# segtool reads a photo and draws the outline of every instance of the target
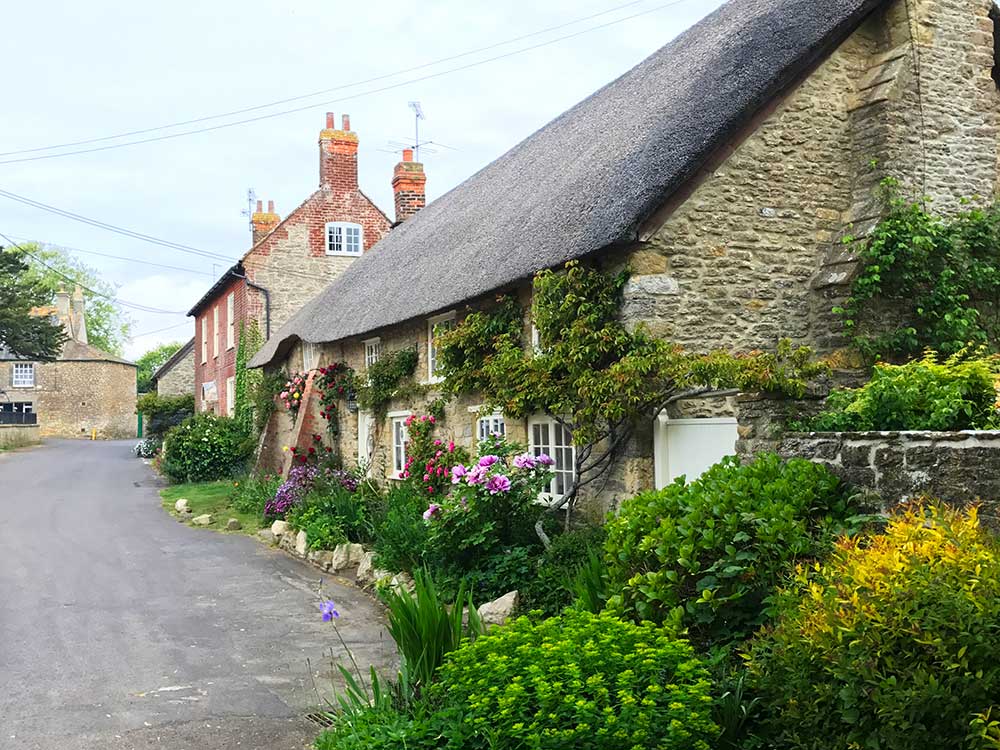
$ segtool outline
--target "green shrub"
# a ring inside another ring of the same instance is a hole
[[[306,532],[309,550],[331,550],[336,546],[347,541],[347,537],[339,518],[326,510],[324,504],[325,496],[319,495],[314,491],[310,491],[302,500],[291,507],[286,514],[286,519],[293,529]]]
[[[321,469],[307,493],[287,511],[286,518],[293,528],[306,531],[310,549],[321,549],[328,550],[345,541],[363,543],[370,541],[373,535],[373,522],[368,510],[369,493],[362,491],[355,478],[347,472]]]
[[[412,571],[424,565],[423,555],[429,529],[421,516],[427,506],[426,496],[415,488],[399,483],[393,483],[386,494],[384,514],[378,522],[374,546],[376,563],[378,567],[391,571]]]
[[[929,351],[920,359],[901,365],[879,364],[875,366],[871,380],[861,388],[836,390],[828,397],[825,410],[804,427],[809,430],[825,431],[906,430],[949,430],[980,429],[995,425],[997,421],[995,375],[998,369],[997,358],[978,351],[964,350],[939,363],[936,352]]]
[[[522,617],[447,655],[430,693],[442,708],[455,710],[472,739],[463,743],[466,748],[536,748],[577,750],[619,748],[650,748],[686,750],[708,750],[718,730],[710,718],[712,703],[708,673],[686,642],[672,639],[665,630],[650,623],[639,625],[579,611],[536,622]]]
[[[143,415],[143,427],[144,437],[162,439],[171,428],[178,425],[194,414],[194,395],[166,396],[161,396],[155,393],[147,393],[137,398],[136,411]]]
[[[231,502],[234,509],[244,513],[253,514],[263,517],[265,504],[274,497],[275,493],[282,482],[282,477],[277,474],[273,475],[269,474],[263,475],[252,473],[240,479],[234,490]]]
[[[172,482],[196,482],[235,477],[246,471],[247,464],[254,450],[254,444],[234,419],[210,414],[199,414],[189,418],[168,432],[165,440],[162,465],[164,472]]]
[[[852,520],[854,512],[839,479],[821,465],[797,458],[784,463],[776,454],[760,455],[752,464],[742,466],[736,458],[726,458],[689,485],[682,478],[660,491],[646,492],[624,502],[617,517],[608,522],[605,548],[611,591],[609,608],[617,614],[638,620],[673,621],[688,627],[693,637],[703,643],[721,644],[746,637],[766,619],[766,600],[797,560],[814,557],[827,549],[833,533]]]
[[[1000,695],[1000,551],[995,540],[979,526],[975,509],[966,513],[933,507],[907,510],[892,520],[883,536],[841,540],[827,562],[800,569],[793,587],[779,598],[777,625],[759,638],[749,651],[749,662],[766,711],[765,736],[781,748],[877,748],[885,750],[963,749],[972,722],[989,716]],[[988,724],[977,728],[985,742],[990,731]]]

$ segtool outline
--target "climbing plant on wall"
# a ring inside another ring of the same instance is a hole
[[[904,199],[896,180],[888,179],[882,182],[882,195],[887,213],[859,249],[859,271],[852,284],[848,300],[834,311],[842,315],[853,344],[871,359],[904,360],[929,348],[950,355],[971,344],[987,344],[996,350],[1000,331],[1000,209],[995,203],[986,208],[972,207],[949,216],[934,212],[927,202]],[[845,242],[857,242],[851,236]]]
[[[389,405],[394,398],[402,397],[407,391],[415,391],[418,387],[412,381],[412,376],[416,368],[418,357],[415,347],[383,353],[380,359],[367,367],[366,377],[354,379],[359,407],[372,413],[378,421],[384,419]]]
[[[251,394],[259,385],[263,376],[262,371],[247,369],[246,364],[256,354],[263,342],[259,326],[256,320],[251,320],[249,324],[240,323],[235,365],[234,417],[248,434],[252,433],[261,420],[255,418],[255,402]]]
[[[319,367],[314,383],[319,390],[320,400],[320,416],[328,420],[328,432],[335,438],[340,432],[339,414],[340,412],[339,403],[351,395],[355,387],[356,376],[353,369],[343,362],[336,362],[324,367]]]

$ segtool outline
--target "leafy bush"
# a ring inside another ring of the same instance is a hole
[[[433,415],[412,415],[405,420],[408,433],[406,448],[407,457],[403,475],[406,482],[419,488],[430,497],[439,497],[444,494],[452,480],[451,468],[457,464],[468,463],[469,457],[467,450],[457,446],[452,440],[435,437],[435,428],[439,420]]]
[[[821,431],[908,430],[957,430],[986,428],[997,423],[995,378],[998,368],[997,358],[978,351],[963,350],[940,363],[935,352],[929,351],[920,359],[901,365],[879,364],[875,366],[872,379],[861,388],[836,390],[828,397],[825,410],[807,425],[806,429]]]
[[[210,414],[199,414],[189,418],[168,432],[164,444],[162,469],[172,482],[198,482],[238,476],[244,472],[256,446],[234,419]]]
[[[339,518],[327,510],[325,503],[327,496],[312,489],[301,501],[290,507],[285,518],[294,529],[306,532],[309,549],[321,549],[330,550],[348,539]]]
[[[234,491],[231,502],[234,509],[244,513],[251,513],[263,517],[265,513],[265,507],[268,502],[273,499],[282,482],[281,476],[269,474],[262,475],[251,473],[240,480]]]
[[[618,748],[646,748],[708,750],[718,730],[710,718],[712,703],[708,673],[687,643],[673,639],[662,629],[650,623],[638,625],[579,611],[536,622],[522,617],[447,655],[430,693],[444,709],[454,708],[471,738],[462,745],[467,748],[536,748],[576,750]]]
[[[377,524],[374,547],[376,564],[381,568],[392,571],[412,571],[424,565],[424,551],[429,531],[421,516],[427,506],[426,495],[410,486],[394,482],[386,493],[384,514]]]
[[[155,457],[161,448],[162,442],[159,438],[147,437],[135,445],[133,449],[134,455],[141,458],[151,458]]]
[[[800,569],[793,585],[779,600],[777,625],[754,644],[748,655],[768,715],[764,724],[774,745],[789,748],[851,747],[908,750],[963,748],[972,721],[986,719],[985,726],[972,727],[988,739],[990,710],[1000,695],[1000,551],[995,540],[980,527],[975,509],[965,513],[936,506],[906,510],[892,520],[883,536],[841,540],[827,562]]]
[[[623,616],[640,620],[673,620],[690,628],[693,638],[717,644],[746,637],[766,619],[765,601],[797,560],[815,557],[828,548],[832,534],[851,521],[854,513],[839,479],[821,465],[797,458],[787,462],[769,453],[744,466],[734,457],[726,458],[689,485],[682,478],[660,491],[646,492],[624,502],[618,516],[607,523],[606,557],[612,594],[608,608]]]
[[[161,396],[155,393],[147,393],[137,398],[136,411],[142,414],[144,419],[143,428],[146,437],[162,439],[167,432],[194,414],[194,395],[166,396]]]
[[[294,500],[287,511],[286,518],[293,528],[306,531],[310,549],[331,549],[338,544],[348,541],[360,543],[370,541],[373,531],[373,523],[369,515],[366,495],[360,491],[357,478],[346,472],[327,469],[317,469],[308,489],[304,490],[298,500]],[[299,471],[313,467],[296,467]]]

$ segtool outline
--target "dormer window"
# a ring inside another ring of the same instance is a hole
[[[344,222],[328,222],[326,226],[326,254],[337,256],[361,256],[363,249],[363,229],[360,224]]]

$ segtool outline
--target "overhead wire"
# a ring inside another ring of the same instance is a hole
[[[214,276],[214,274],[208,271],[170,265],[142,259],[116,255],[74,247],[55,242],[36,239],[18,235],[9,235],[23,242],[34,242],[44,246],[52,247],[72,253],[80,253],[149,266],[201,275]]]

